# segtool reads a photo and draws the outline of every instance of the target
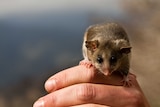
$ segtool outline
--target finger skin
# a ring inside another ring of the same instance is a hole
[[[70,106],[71,107],[109,107],[111,106],[107,106],[98,104],[84,104],[82,105]]]
[[[122,77],[118,75],[111,75],[107,77],[108,76],[105,76],[101,73],[96,70],[93,66],[89,68],[86,68],[86,67],[82,65],[78,65],[78,66],[73,67],[62,71],[57,73],[57,74],[54,75],[46,81],[45,85],[45,89],[49,92],[51,92],[62,88],[68,86],[79,83],[100,83],[107,84],[118,85],[122,85],[122,83],[120,82],[122,79]]]
[[[64,87],[72,85],[78,83],[83,83],[87,82],[92,81],[93,77],[94,76],[96,72],[94,68],[93,67],[89,69],[84,66],[82,66],[78,65],[78,66],[73,67],[59,72],[48,79],[45,84],[45,89],[49,92],[56,91],[54,90],[60,89]]]
[[[86,67],[82,66],[76,66],[63,71],[58,73],[47,80],[50,81],[57,81],[52,84],[45,85],[47,90],[50,86],[51,92],[51,93],[43,97],[38,100],[40,106],[36,106],[37,102],[36,101],[33,107],[58,107],[79,106],[86,106],[84,105],[91,106],[92,104],[96,104],[96,106],[106,105],[109,106],[114,106],[123,107],[128,106],[127,104],[133,105],[133,107],[150,107],[146,99],[137,82],[136,79],[135,75],[131,74],[129,76],[133,83],[133,86],[129,88],[121,86],[105,85],[103,85],[108,83],[104,80],[110,81],[114,79],[115,78],[104,78],[104,76],[98,73],[93,69],[87,69]],[[102,84],[91,84],[93,83],[104,83]],[[51,91],[51,90],[55,90],[53,91]]]
[[[56,91],[49,94],[45,96],[40,99],[41,101],[43,100],[44,107],[65,107],[78,105],[83,104],[93,103],[95,104],[106,105],[116,107],[116,106],[121,107],[126,107],[129,105],[127,104],[136,105],[132,107],[144,107],[140,102],[142,98],[141,95],[142,97],[141,93],[133,88],[129,88],[121,86],[115,86],[99,84],[83,83],[82,84],[78,84],[67,87]],[[67,96],[64,96],[65,95]]]
[[[105,105],[113,107],[113,106],[124,107],[128,106],[133,105],[133,107],[150,107],[136,80],[136,76],[132,74],[128,74],[130,78],[133,83],[132,87],[129,88],[121,86],[120,82],[122,78],[114,75],[107,77],[96,71],[95,67],[87,68],[85,66],[79,65],[62,71],[54,75],[46,81],[45,86],[46,90],[50,93],[49,94],[43,97],[38,100],[42,106],[37,106],[40,107],[66,107],[70,106],[81,107],[85,106],[85,107],[89,106],[90,107],[98,107],[102,105]],[[102,83],[100,84],[91,84],[93,83]],[[103,85],[105,84],[110,84],[108,85]],[[119,85],[117,86],[112,86],[114,85]],[[33,107],[38,107],[34,105]],[[129,104],[131,105],[126,105]]]

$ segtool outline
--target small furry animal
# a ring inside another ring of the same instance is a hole
[[[86,31],[84,36],[83,47],[82,45],[83,56],[85,60],[90,61],[91,61],[92,65],[102,73],[107,76],[110,75],[115,72],[118,72],[123,76],[125,84],[128,84],[128,80],[127,76],[129,72],[130,64],[130,58],[131,48],[130,44],[129,39],[126,32],[125,31],[119,24],[115,23],[102,23],[104,24],[99,24],[90,26]]]

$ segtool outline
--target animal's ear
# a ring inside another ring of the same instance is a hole
[[[131,48],[133,47],[124,47],[120,48],[120,50],[121,53],[129,54],[131,52]]]
[[[93,52],[98,48],[99,44],[98,40],[93,40],[95,41],[86,41],[85,44],[86,48],[91,51]]]

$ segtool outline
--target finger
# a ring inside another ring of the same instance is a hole
[[[76,66],[62,71],[56,74],[47,80],[45,84],[45,89],[49,92],[56,91],[54,90],[60,89],[64,87],[79,83],[87,83],[85,82],[94,83],[101,83],[106,84],[119,85],[123,85],[120,81],[122,80],[122,76],[120,75],[114,75],[106,76],[101,73],[94,68],[93,66],[89,68],[86,67],[82,65],[78,65],[80,66]]]
[[[62,71],[60,72],[59,72],[48,79],[45,84],[45,89],[49,92],[51,92],[64,87],[72,85],[78,83],[91,82],[94,77],[96,72],[94,67],[88,68],[84,67],[86,66],[79,65]]]
[[[138,91],[136,89],[136,91],[132,88],[127,88],[120,86],[113,86],[107,85],[97,84],[83,83],[85,84],[80,84],[74,85],[58,90],[47,95],[41,98],[39,101],[43,106],[39,106],[41,107],[51,107],[56,106],[54,107],[71,106],[90,103],[105,105],[112,106],[126,107],[126,104],[131,104],[140,99],[136,99],[139,97],[136,97]],[[39,107],[35,105],[38,105],[38,103],[35,103],[35,104],[34,107]],[[65,95],[67,96],[64,96]]]
[[[70,106],[71,107],[110,107],[108,106],[96,104],[84,104],[82,105]]]

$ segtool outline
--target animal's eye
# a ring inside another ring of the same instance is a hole
[[[111,56],[110,61],[110,63],[114,63],[117,62],[117,57],[115,56]]]
[[[103,58],[100,56],[97,57],[97,62],[101,64],[103,62]]]

